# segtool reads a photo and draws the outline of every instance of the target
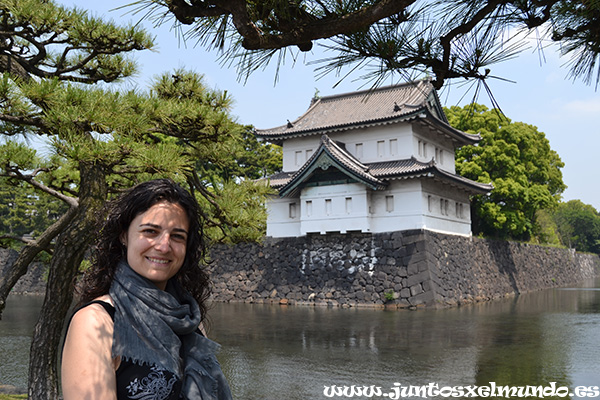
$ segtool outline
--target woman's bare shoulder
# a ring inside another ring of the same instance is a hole
[[[83,326],[93,326],[100,322],[106,323],[109,322],[112,324],[112,319],[105,308],[101,304],[95,303],[91,303],[79,309],[73,316],[71,321],[71,325],[78,325],[83,324]],[[101,301],[114,306],[112,299],[108,294],[95,299],[95,301]]]

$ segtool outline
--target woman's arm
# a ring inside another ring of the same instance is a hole
[[[77,312],[72,318],[65,341],[62,359],[62,387],[64,400],[116,400],[116,386],[115,363],[111,354],[114,324],[110,316],[100,304],[91,304]]]

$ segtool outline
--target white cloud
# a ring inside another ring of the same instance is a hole
[[[595,114],[596,116],[600,114],[600,97],[589,98],[591,99],[581,100],[574,100],[569,102],[564,105],[564,109],[569,112],[580,114]]]

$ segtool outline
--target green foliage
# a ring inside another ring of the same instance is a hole
[[[261,241],[266,231],[266,217],[265,196],[273,192],[268,186],[249,181],[242,181],[238,183],[231,181],[224,181],[220,185],[213,187],[211,191],[218,203],[219,208],[217,217],[227,220],[227,224],[208,221],[205,232],[211,240],[229,243]],[[201,203],[206,209],[208,202],[206,198],[201,198]]]
[[[456,170],[458,174],[480,182],[493,183],[494,188],[489,195],[475,196],[472,202],[474,233],[503,238],[529,240],[536,230],[536,214],[538,210],[551,208],[557,205],[561,194],[566,187],[563,182],[561,169],[564,165],[556,152],[552,150],[544,134],[531,125],[520,122],[513,122],[494,111],[488,110],[485,106],[476,104],[462,108],[456,106],[446,110],[450,124],[456,128],[469,133],[479,133],[483,139],[477,146],[464,146],[456,152]]]
[[[0,155],[11,168],[0,169],[4,174],[9,175],[23,171],[38,170],[37,178],[51,187],[69,195],[77,194],[80,163],[103,164],[111,192],[141,181],[157,177],[169,176],[183,183],[194,182],[198,195],[208,197],[200,203],[205,206],[204,214],[213,239],[229,241],[256,240],[264,234],[265,226],[264,196],[270,191],[263,185],[257,185],[249,181],[267,175],[279,168],[281,157],[279,148],[257,142],[249,127],[238,125],[227,113],[232,100],[226,94],[207,89],[198,74],[179,70],[172,74],[165,73],[156,80],[148,92],[114,92],[99,88],[91,88],[49,80],[22,82],[13,90],[4,92],[4,107],[0,107],[4,114],[16,114],[27,108],[28,134],[36,133],[45,135],[52,150],[51,155],[45,160],[36,159],[34,151],[21,144],[9,141],[1,149]],[[196,181],[188,179],[194,174],[200,178]]]
[[[561,203],[552,214],[553,219],[556,225],[558,233],[564,245],[582,252],[591,252],[600,254],[600,214],[593,206],[585,204],[579,200],[572,200],[565,203]]]
[[[51,196],[18,179],[0,176],[0,236],[2,245],[20,248],[24,240],[38,236],[65,212],[66,207],[62,202],[58,202]],[[41,162],[38,158],[35,150],[29,148],[23,144],[12,141],[6,141],[0,147],[0,164],[6,166],[3,168],[15,171],[20,169],[29,170],[36,168],[41,168]]]
[[[226,92],[221,93],[207,90],[201,82],[201,76],[178,69],[173,75],[165,74],[157,79],[151,93],[153,100],[160,100],[164,107],[153,108],[150,117],[160,133],[152,135],[156,143],[185,145],[184,156],[189,158],[189,167],[193,166],[197,179],[195,186],[203,196],[199,200],[206,212],[207,233],[212,240],[231,242],[259,240],[264,234],[266,226],[265,196],[272,191],[268,187],[251,181],[269,174],[281,167],[281,153],[278,147],[259,143],[248,127],[244,127],[234,122],[227,113],[232,102]]]
[[[532,238],[535,243],[553,246],[563,246],[561,238],[558,232],[558,227],[555,221],[551,210],[543,209],[545,210],[538,210],[536,214],[536,227],[533,238]]]
[[[385,291],[384,296],[385,300],[389,302],[395,300],[395,294],[393,290],[390,290],[386,292]]]
[[[11,45],[6,47],[3,56],[15,61],[12,65],[5,65],[0,69],[26,80],[33,76],[89,83],[102,81],[111,82],[123,77],[132,75],[136,70],[135,64],[126,54],[134,50],[149,49],[153,47],[152,38],[138,26],[119,26],[88,15],[86,11],[59,6],[53,1],[29,0],[3,0],[0,5],[0,16],[3,22],[0,38]]]
[[[210,182],[222,180],[258,179],[266,177],[281,169],[282,161],[282,154],[281,147],[271,144],[259,142],[249,125],[236,131],[236,135],[225,143],[212,142],[202,149],[197,161],[196,167],[200,175]],[[219,157],[223,152],[227,152],[228,157]]]
[[[15,400],[26,399],[28,398],[27,394],[12,395],[4,394],[0,394],[0,400]]]

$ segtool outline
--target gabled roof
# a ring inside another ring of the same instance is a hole
[[[296,120],[275,128],[256,130],[255,134],[259,137],[275,143],[281,143],[284,139],[296,137],[326,134],[375,125],[382,125],[403,122],[418,122],[426,125],[449,137],[460,144],[474,144],[480,140],[480,136],[465,133],[455,129],[449,125],[438,98],[437,93],[429,79],[392,86],[325,97],[314,100],[308,110]]]
[[[385,188],[390,180],[400,179],[431,178],[474,194],[484,194],[493,189],[493,185],[476,182],[456,174],[440,169],[433,160],[427,163],[421,162],[412,157],[410,159],[364,164],[347,152],[342,144],[334,142],[326,134],[321,137],[321,144],[317,150],[297,172],[281,172],[269,178],[271,187],[278,189],[280,196],[284,197],[288,196],[292,197],[296,196],[303,186],[308,183],[315,184],[314,179],[318,180],[319,170],[327,170],[332,167],[340,172],[347,178],[346,182],[357,182],[362,183],[374,190],[381,190]]]
[[[279,189],[280,196],[293,196],[300,190],[302,185],[308,181],[320,172],[331,168],[335,168],[345,176],[348,181],[360,182],[375,190],[382,189],[387,185],[385,182],[375,177],[368,172],[368,168],[349,153],[339,144],[335,142],[324,134],[321,139],[321,143],[318,149],[305,163],[301,168],[292,175],[290,175],[287,181]],[[283,182],[283,177],[278,173],[280,182]]]

